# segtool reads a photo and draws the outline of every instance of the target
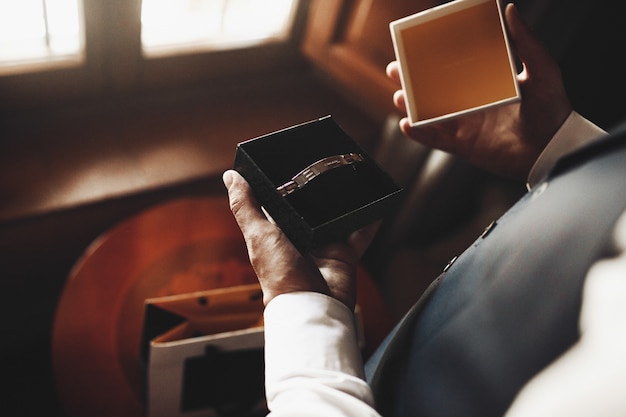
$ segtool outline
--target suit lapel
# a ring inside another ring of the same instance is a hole
[[[553,178],[578,165],[601,154],[609,151],[622,144],[625,139],[626,133],[626,123],[623,123],[613,130],[605,137],[575,150],[559,159],[549,174],[549,178]]]
[[[396,376],[402,371],[403,361],[414,335],[416,321],[429,303],[447,274],[443,273],[431,284],[418,301],[392,331],[379,348],[369,359],[365,369],[367,379],[372,388],[376,399],[378,409],[386,415],[392,415],[390,408],[394,403],[396,388],[393,383],[397,380]],[[617,147],[625,143],[626,129],[626,123],[605,139],[602,139],[569,154],[559,160],[549,174],[549,178],[553,178],[597,156],[613,150]],[[521,210],[520,203],[531,198],[533,193],[529,193],[518,204],[517,210]],[[451,299],[449,307],[454,311],[458,304]],[[452,284],[455,288],[458,284]],[[463,284],[469,285],[468,281]]]

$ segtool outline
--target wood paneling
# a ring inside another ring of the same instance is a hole
[[[353,102],[375,119],[382,122],[389,114],[396,111],[392,103],[392,94],[398,87],[386,77],[385,70],[387,64],[395,58],[389,30],[389,23],[394,20],[426,9],[435,5],[437,1],[427,0],[409,2],[398,0],[344,0],[338,1],[312,0],[308,25],[302,47],[303,53]]]
[[[305,74],[290,77],[280,74],[274,77],[249,80],[239,78],[237,83],[215,83],[190,90],[59,107],[42,113],[14,113],[10,120],[1,121],[0,161],[0,289],[5,295],[3,328],[6,339],[1,351],[3,375],[10,387],[0,403],[0,414],[64,416],[56,398],[50,363],[50,331],[59,295],[73,265],[88,245],[101,234],[126,217],[170,198],[193,195],[225,195],[220,173],[232,165],[237,142],[330,114],[357,140],[366,146],[378,132],[377,125],[316,79]]]
[[[307,75],[289,77],[281,76],[250,80],[234,80],[221,86],[212,84],[194,89],[124,99],[62,107],[42,113],[25,112],[10,120],[0,143],[0,222],[39,214],[183,182],[196,178],[218,175],[232,165],[237,142],[330,114],[352,135],[365,146],[378,131],[376,125],[361,112],[355,110],[335,93]]]

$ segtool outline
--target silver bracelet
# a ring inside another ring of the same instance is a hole
[[[280,186],[276,190],[284,197],[291,193],[304,187],[309,182],[323,173],[343,165],[350,165],[357,162],[361,162],[365,159],[361,154],[353,153],[346,154],[330,156],[322,159],[310,165],[301,171],[288,182]]]

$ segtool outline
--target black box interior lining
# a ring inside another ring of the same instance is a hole
[[[303,252],[315,246],[341,239],[351,232],[383,217],[398,201],[402,190],[387,173],[383,171],[361,146],[350,137],[335,121],[330,115],[323,118],[304,123],[239,143],[235,160],[235,169],[243,175],[252,187],[258,200],[299,250]],[[325,158],[352,153],[360,154],[364,160],[341,165],[318,174],[302,187],[283,197],[277,189],[290,181],[304,169]]]
[[[389,177],[382,175],[378,167],[366,156],[365,151],[361,148],[329,117],[312,123],[307,123],[305,128],[301,125],[264,136],[240,145],[276,188],[284,184],[300,171],[316,161],[330,156],[351,153],[358,153],[367,157],[365,161],[335,168],[318,176],[301,189],[285,197],[293,207],[307,222],[312,227],[317,227],[344,214],[349,213],[384,197],[398,188]]]

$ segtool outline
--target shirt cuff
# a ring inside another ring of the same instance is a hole
[[[608,133],[586,119],[573,110],[565,121],[540,155],[530,171],[527,181],[527,187],[529,190],[548,174],[558,159],[576,149],[594,141]]]
[[[364,380],[362,356],[358,346],[356,326],[354,314],[340,301],[319,293],[307,292],[293,292],[277,296],[267,306],[264,313],[265,341],[266,384],[269,391],[273,384],[283,381],[301,370],[337,372]]]

